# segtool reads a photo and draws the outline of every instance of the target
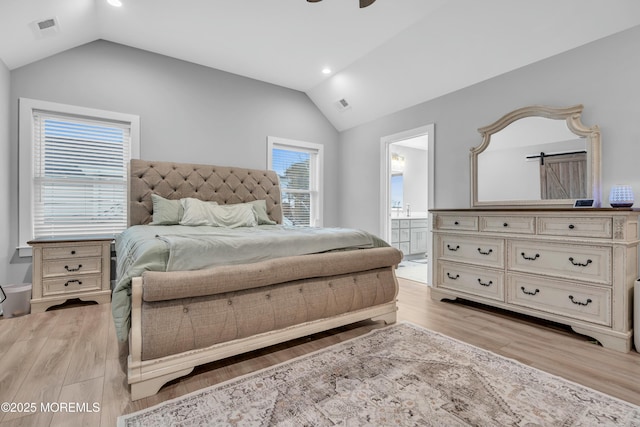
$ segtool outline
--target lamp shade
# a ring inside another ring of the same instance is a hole
[[[611,189],[609,198],[609,202],[612,207],[631,207],[634,203],[634,195],[632,187],[629,185],[614,185]]]

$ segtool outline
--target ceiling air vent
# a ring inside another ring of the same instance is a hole
[[[56,17],[54,17],[45,19],[31,22],[29,25],[37,38],[39,39],[56,35],[59,31],[59,26],[58,21]]]
[[[335,104],[340,112],[351,108],[350,104],[348,103],[346,99],[343,98],[335,102]]]

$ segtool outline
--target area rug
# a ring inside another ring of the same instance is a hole
[[[118,418],[118,426],[392,426],[640,426],[640,407],[631,404],[503,357],[409,323],[401,323],[375,330],[368,334],[257,372]]]

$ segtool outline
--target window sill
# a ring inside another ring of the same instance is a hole
[[[30,246],[20,246],[16,248],[18,252],[18,257],[23,258],[32,257],[32,247]]]

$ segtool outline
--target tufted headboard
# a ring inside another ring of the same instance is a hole
[[[207,201],[215,201],[221,204],[230,204],[265,199],[267,204],[267,212],[270,218],[280,224],[282,220],[281,195],[278,177],[275,171],[168,162],[160,162],[132,159],[130,165],[128,226],[150,223],[152,219],[152,205],[151,194],[154,193],[168,199],[177,199],[192,197]]]

